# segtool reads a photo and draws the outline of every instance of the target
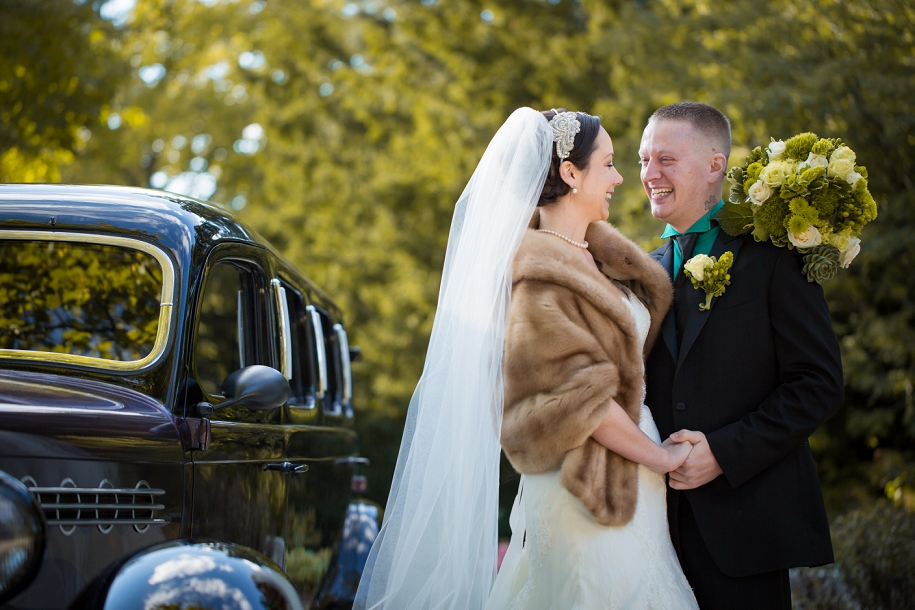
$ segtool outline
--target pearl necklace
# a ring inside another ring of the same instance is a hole
[[[556,236],[577,247],[583,249],[587,249],[589,245],[587,241],[583,242],[579,242],[557,232],[551,230],[541,229],[537,229],[538,232],[547,233]]]

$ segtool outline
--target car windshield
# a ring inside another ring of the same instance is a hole
[[[160,319],[163,272],[156,258],[140,250],[120,246],[58,241],[0,239],[0,349],[33,352],[46,352],[115,361],[138,361],[149,355],[155,347]]]

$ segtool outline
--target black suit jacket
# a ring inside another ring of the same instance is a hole
[[[686,493],[702,536],[716,564],[726,574],[737,577],[803,565],[820,565],[834,561],[821,490],[807,438],[842,405],[843,380],[839,349],[821,287],[801,274],[802,256],[795,251],[755,241],[749,234],[732,237],[720,231],[710,254],[716,257],[729,250],[735,254],[730,285],[706,313],[698,310],[705,293],[688,284],[679,291],[646,364],[647,401],[663,438],[683,428],[704,432],[724,474],[700,488],[683,492],[668,489],[669,522],[675,525],[680,493]],[[670,241],[650,255],[671,272],[673,249]],[[681,346],[677,346],[674,308],[688,308]]]

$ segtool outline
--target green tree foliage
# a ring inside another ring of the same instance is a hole
[[[189,1],[145,0],[137,4],[125,26],[109,33],[120,45],[119,65],[131,70],[98,114],[103,122],[63,173],[63,180],[164,186],[215,200],[253,224],[341,303],[353,343],[362,345],[366,361],[357,368],[356,399],[365,453],[374,459],[370,491],[383,503],[399,441],[402,417],[421,368],[433,317],[452,206],[492,134],[514,107],[582,109],[601,116],[613,140],[624,183],[615,196],[610,219],[647,248],[659,244],[660,224],[650,216],[638,178],[637,149],[646,118],[661,104],[692,98],[719,106],[733,121],[735,146],[730,164],[740,164],[752,147],[808,130],[849,143],[867,169],[880,216],[863,231],[863,252],[848,269],[824,285],[842,345],[846,379],[846,408],[811,439],[833,510],[882,492],[911,506],[915,480],[913,379],[915,375],[915,293],[906,273],[914,266],[913,117],[915,7],[903,0],[867,0],[850,4],[825,0],[710,2],[706,0],[421,0],[223,0]],[[86,23],[97,24],[96,14],[81,6]],[[94,44],[88,34],[76,55]]]
[[[8,0],[3,3],[3,17],[0,21],[0,181],[59,181],[59,166],[72,160],[72,151],[78,147],[88,128],[93,127],[115,91],[127,67],[117,60],[119,34],[110,23],[101,19],[89,3],[76,3],[72,0]]]
[[[142,252],[109,246],[47,242],[0,240],[0,327],[9,330],[0,336],[0,349],[47,351],[121,361],[141,360],[152,352],[159,328],[159,309],[163,278],[161,268],[156,260]]]

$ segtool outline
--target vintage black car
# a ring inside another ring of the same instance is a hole
[[[351,604],[365,556],[377,531],[379,510],[352,494],[360,463],[353,425],[351,360],[359,351],[351,348],[335,304],[260,237],[218,207],[164,192],[120,187],[1,185],[0,204],[0,603],[16,609],[83,607],[129,608],[228,607],[344,607]],[[291,581],[300,599],[288,601]]]

